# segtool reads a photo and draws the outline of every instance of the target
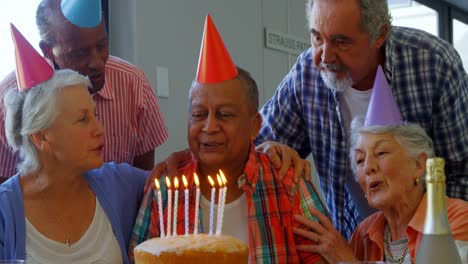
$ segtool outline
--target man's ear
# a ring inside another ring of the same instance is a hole
[[[390,31],[390,25],[387,24],[383,26],[382,27],[379,34],[378,38],[375,40],[375,44],[374,44],[377,49],[381,48],[387,38],[388,35]]]
[[[51,60],[49,61],[54,61],[54,57],[52,51],[52,46],[47,42],[43,40],[42,39],[39,43],[39,46],[43,53],[46,59]]]
[[[254,140],[255,140],[257,136],[262,125],[262,115],[261,117],[260,113],[257,112],[256,111],[255,116],[252,117],[253,121],[252,119],[253,124],[252,129],[253,127],[251,134],[251,139]]]

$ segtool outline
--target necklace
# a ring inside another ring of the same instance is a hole
[[[385,225],[384,234],[384,239],[385,247],[391,260],[390,259],[391,262],[401,264],[403,261],[408,251],[408,244],[407,242],[405,246],[402,255],[399,257],[394,257],[390,249],[390,239],[391,241],[390,234],[390,229],[388,224]]]
[[[46,196],[43,191],[42,191],[38,182],[37,175],[34,175],[34,178],[36,185],[37,186],[42,199],[47,202],[48,200]],[[70,236],[68,233],[65,233],[66,237],[66,239],[64,243],[66,246],[71,247]],[[63,226],[64,220],[63,222],[61,218],[58,214],[56,217],[56,222],[61,226]]]

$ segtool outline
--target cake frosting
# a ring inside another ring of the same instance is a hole
[[[154,238],[146,241],[138,245],[134,250],[136,263],[138,264],[155,263],[183,263],[188,260],[192,263],[211,263],[216,260],[216,263],[247,263],[248,259],[248,246],[241,241],[233,237],[224,235],[216,235],[198,234],[196,235],[182,235],[165,238]]]

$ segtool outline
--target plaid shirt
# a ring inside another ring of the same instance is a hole
[[[319,259],[319,255],[296,250],[295,244],[307,244],[311,242],[300,236],[293,235],[292,228],[300,225],[292,219],[293,214],[303,215],[311,219],[315,219],[309,212],[309,208],[317,208],[325,213],[325,209],[320,202],[317,194],[312,185],[302,180],[297,186],[292,182],[293,170],[289,170],[288,174],[281,180],[277,177],[277,172],[266,155],[257,152],[252,148],[243,173],[238,179],[239,187],[245,192],[248,204],[250,256],[250,263],[316,263]],[[130,244],[129,254],[133,260],[133,250],[136,245],[150,238],[160,236],[159,227],[159,218],[156,199],[153,191],[149,191],[143,201],[139,211]],[[184,202],[183,195],[179,195],[177,234],[184,234]],[[197,161],[192,161],[180,170],[185,175],[193,175],[197,170]],[[195,199],[191,198],[190,202],[189,217],[190,221],[189,226],[190,233],[193,233],[193,224]],[[167,216],[166,204],[167,200],[166,187],[162,183],[162,199],[164,210],[164,221]],[[195,188],[191,188],[189,197],[195,197]]]
[[[446,161],[447,196],[468,200],[468,115],[468,78],[458,54],[450,44],[436,37],[418,30],[394,26],[385,44],[385,73],[401,111],[403,117],[406,121],[420,124],[433,139],[436,155],[444,157]],[[275,94],[263,107],[261,111],[264,121],[257,143],[267,140],[275,140],[288,145],[297,150],[303,158],[312,152],[330,214],[335,226],[346,238],[350,237],[357,224],[358,213],[352,199],[345,188],[345,177],[353,177],[348,158],[349,141],[342,123],[338,95],[326,87],[320,76],[319,70],[313,66],[313,52],[309,49],[300,55],[296,63],[280,84]]]

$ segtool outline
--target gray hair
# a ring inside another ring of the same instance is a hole
[[[25,174],[39,170],[40,166],[35,146],[29,137],[30,135],[50,127],[58,115],[57,110],[57,97],[60,91],[67,86],[82,85],[86,87],[92,86],[89,79],[72,70],[66,69],[55,72],[52,78],[29,89],[21,92],[16,89],[10,89],[4,96],[3,101],[5,108],[5,132],[8,143],[14,151],[19,151],[20,158],[21,160],[17,166],[20,173]]]
[[[390,30],[392,18],[389,10],[388,5],[386,0],[358,0],[359,2],[361,13],[361,19],[360,23],[361,29],[365,32],[369,34],[371,42],[375,41],[379,36],[384,26],[388,26]],[[310,25],[310,19],[313,4],[315,0],[307,0],[306,5],[306,16],[309,27]],[[323,1],[331,1],[329,0],[320,0]]]
[[[247,91],[247,97],[249,101],[249,106],[253,112],[257,112],[258,111],[259,103],[259,93],[258,88],[256,82],[253,78],[249,72],[242,68],[237,66],[238,73],[239,73],[237,77],[238,78],[244,83],[244,86]]]
[[[249,106],[253,113],[258,111],[259,103],[259,93],[256,81],[254,79],[249,72],[242,68],[238,66],[236,66],[237,70],[238,70],[238,74],[235,78],[239,79],[244,85],[245,90],[246,89]],[[199,83],[195,80],[194,80],[189,91],[189,97],[191,97],[192,89]]]
[[[384,134],[388,133],[394,136],[401,146],[406,149],[410,157],[416,159],[420,154],[425,153],[430,157],[434,157],[434,148],[432,140],[421,126],[414,124],[401,125],[381,126],[375,126],[363,127],[364,119],[363,117],[354,118],[351,124],[351,132],[349,156],[353,173],[355,174],[356,170],[356,165],[354,156],[358,138],[361,133]]]
[[[56,39],[55,40],[56,34],[55,36],[56,28],[58,23],[58,19],[62,18],[65,24],[66,20],[62,13],[60,9],[60,0],[42,0],[39,4],[36,13],[36,22],[39,32],[41,40],[51,44],[55,43]]]

